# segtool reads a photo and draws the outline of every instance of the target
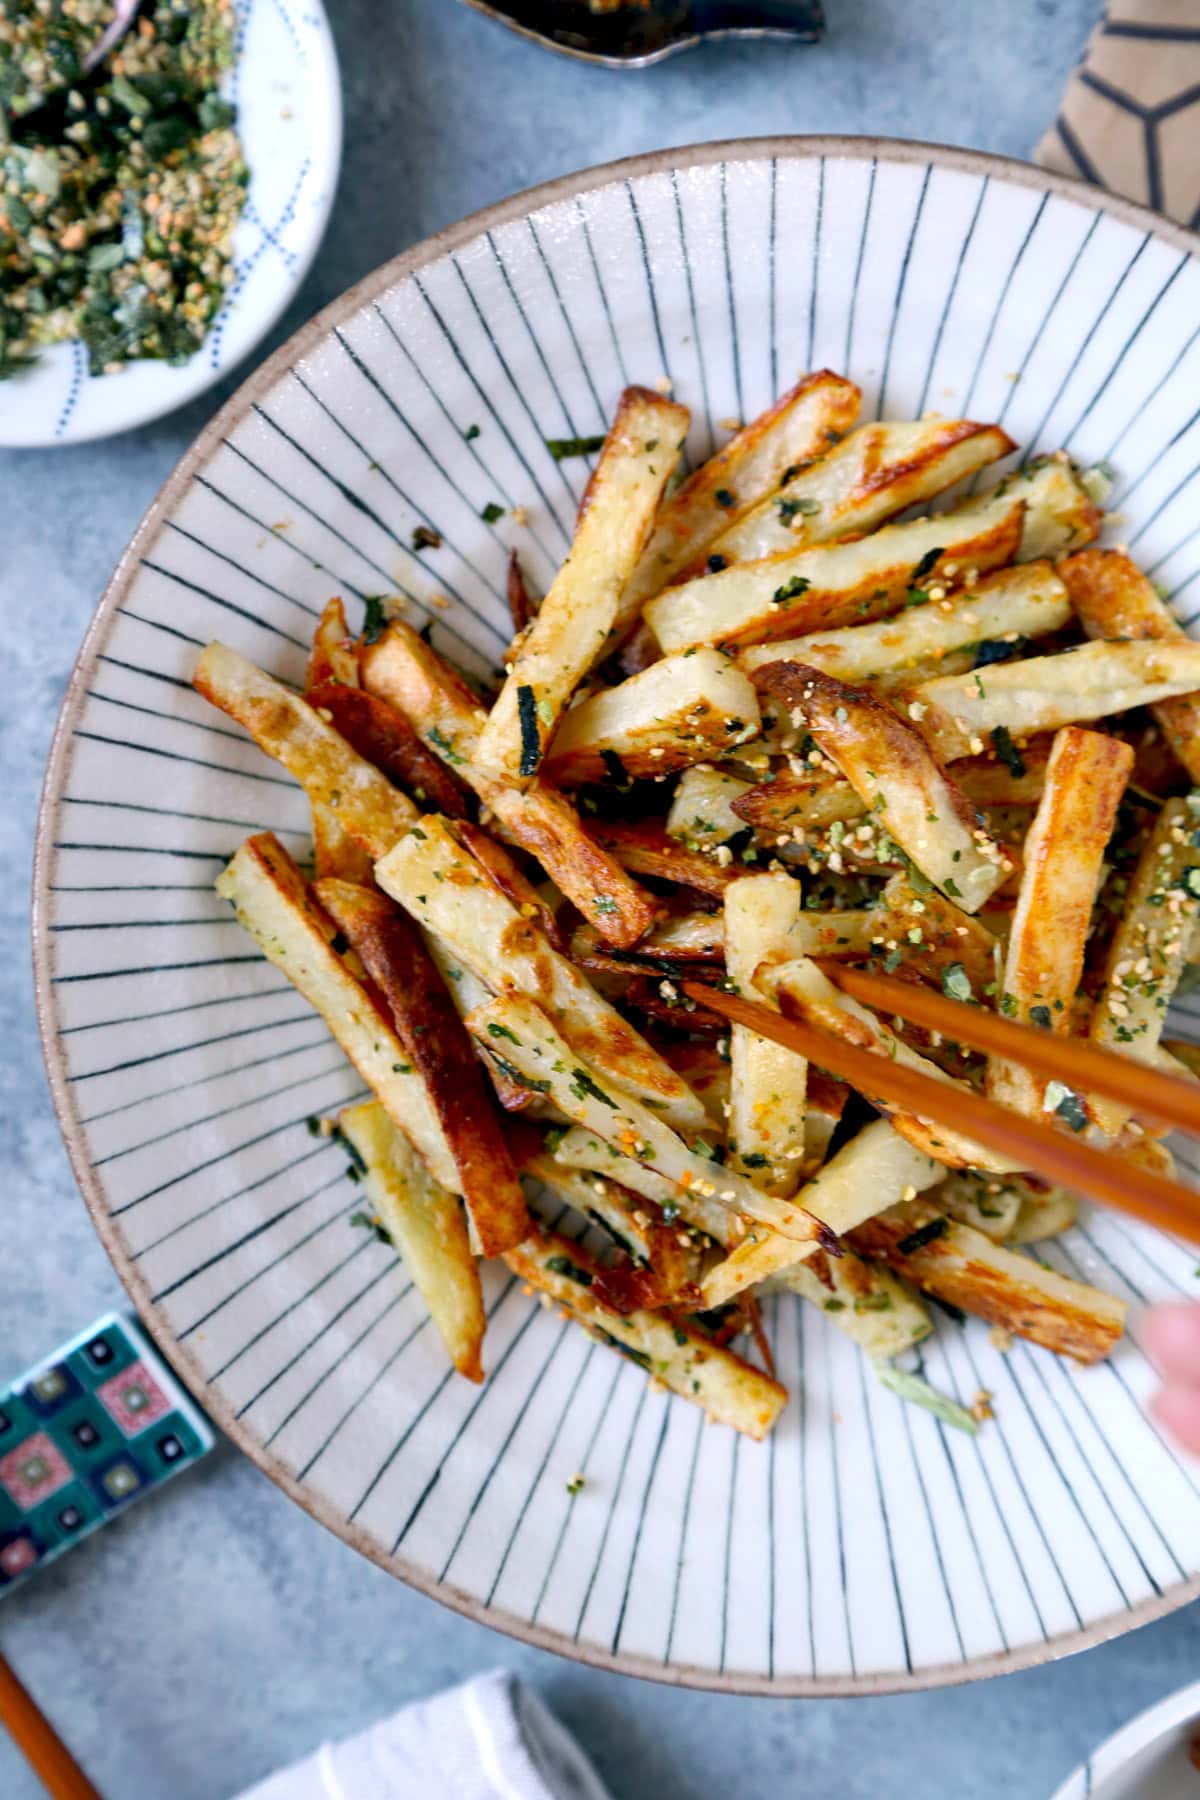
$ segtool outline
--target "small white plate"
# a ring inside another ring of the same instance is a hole
[[[1066,1781],[1052,1800],[1193,1800],[1200,1791],[1200,1773],[1189,1757],[1189,1747],[1200,1726],[1200,1682],[1182,1689],[1138,1715],[1102,1744]]]
[[[340,80],[331,32],[320,0],[236,0],[235,62],[224,86],[237,108],[239,130],[251,176],[246,202],[235,236],[235,273],[221,309],[201,348],[182,366],[143,358],[112,376],[90,377],[84,347],[78,340],[57,345],[42,353],[30,370],[0,384],[0,447],[46,447],[118,434],[169,413],[207,389],[242,360],[278,320],[309,269],[329,217],[340,165],[342,130]]]

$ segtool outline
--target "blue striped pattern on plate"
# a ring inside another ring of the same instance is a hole
[[[447,653],[486,669],[505,645],[504,552],[515,541],[541,584],[565,550],[588,465],[551,459],[544,439],[601,431],[623,383],[667,376],[694,410],[689,455],[707,456],[727,416],[746,419],[803,370],[830,363],[863,384],[866,415],[939,409],[1002,421],[1024,445],[1113,460],[1126,539],[1187,620],[1200,613],[1200,278],[1189,238],[1065,183],[985,159],[897,146],[795,142],[665,154],[506,204],[383,270],[278,355],[207,431],[135,540],[86,646],[51,763],[38,874],[38,978],[51,1073],[76,1167],[107,1247],[169,1353],[245,1449],[333,1529],[423,1589],[544,1645],[642,1673],[753,1690],[849,1692],[951,1680],[1038,1660],[1167,1609],[1198,1591],[1200,1499],[1196,1470],[1161,1439],[1140,1408],[1153,1380],[1134,1331],[1109,1366],[1084,1372],[1020,1344],[1003,1356],[980,1325],[943,1324],[924,1354],[927,1377],[965,1400],[990,1389],[997,1418],[973,1441],[896,1402],[821,1315],[775,1299],[766,1320],[794,1403],[763,1448],[704,1421],[491,1272],[485,1388],[453,1378],[403,1266],[347,1219],[358,1199],[338,1147],[305,1131],[305,1118],[353,1100],[357,1082],[311,1013],[239,931],[211,883],[242,834],[268,825],[302,851],[309,823],[298,789],[189,690],[196,651],[216,634],[294,682],[322,601],[404,589]],[[1194,1292],[1193,1253],[1115,1217],[1092,1214],[1045,1256],[1138,1302]],[[441,533],[441,549],[411,548],[418,524]]]

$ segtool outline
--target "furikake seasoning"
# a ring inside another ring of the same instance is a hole
[[[79,63],[114,14],[111,0],[0,0],[0,378],[10,376],[45,346],[70,337],[84,341],[93,375],[113,372],[135,357],[182,362],[199,349],[232,276],[232,236],[244,202],[247,173],[231,107],[217,91],[221,74],[232,63],[233,0],[149,0],[128,36],[102,68],[82,78]]]

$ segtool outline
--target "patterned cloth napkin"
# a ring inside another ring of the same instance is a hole
[[[355,1737],[322,1747],[315,1755],[274,1774],[242,1795],[240,1800],[440,1800],[599,1800],[611,1799],[574,1741],[534,1692],[506,1671],[495,1671],[402,1710]]]
[[[1200,229],[1200,3],[1196,0],[1111,0],[1065,93],[1060,113],[1033,153],[1036,161],[1049,169],[1079,177],[1148,206],[1193,229]]]

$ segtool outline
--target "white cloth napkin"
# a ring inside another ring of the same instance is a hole
[[[242,1794],[240,1800],[572,1800],[612,1800],[576,1743],[534,1692],[506,1671],[498,1670],[399,1711],[363,1733],[336,1744],[324,1744],[315,1755],[278,1772]]]

